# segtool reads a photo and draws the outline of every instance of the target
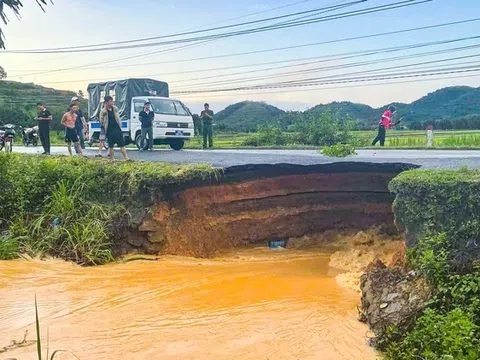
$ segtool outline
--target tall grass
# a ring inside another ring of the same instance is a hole
[[[113,260],[112,244],[115,234],[126,227],[130,226],[129,209],[145,209],[161,199],[164,187],[186,181],[217,177],[218,171],[208,165],[180,165],[161,163],[113,163],[100,160],[96,161],[78,158],[54,157],[43,158],[29,155],[0,153],[0,167],[5,170],[0,172],[0,193],[2,197],[0,204],[0,231],[8,230],[0,239],[0,259],[11,259],[17,257],[19,253],[26,253],[32,256],[48,254],[76,262],[82,265],[92,265],[103,264]]]
[[[37,352],[37,356],[38,360],[40,360],[44,359],[42,353],[42,344],[40,332],[40,321],[38,311],[38,309],[37,298],[35,294],[35,318],[36,334]],[[49,355],[49,334],[47,334],[47,353],[45,359],[48,360],[54,360],[56,356],[57,355],[61,353],[66,353],[69,351],[61,350],[55,350],[52,354],[50,358]],[[69,353],[73,356],[78,360],[80,359],[74,354],[70,352]]]
[[[84,183],[80,179],[72,185],[62,181],[55,187],[51,196],[46,199],[46,204],[42,213],[35,215],[19,215],[12,223],[8,241],[17,243],[20,250],[33,256],[40,254],[49,254],[73,261],[81,265],[94,265],[103,264],[113,260],[112,245],[108,228],[117,216],[121,215],[124,210],[121,206],[101,205],[86,200]]]

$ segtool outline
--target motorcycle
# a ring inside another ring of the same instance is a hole
[[[11,124],[7,124],[0,128],[0,152],[4,147],[6,152],[12,152],[14,139],[16,134],[15,130],[15,126]]]
[[[26,147],[30,145],[31,144],[36,147],[38,144],[38,126],[35,126],[31,128],[24,128],[22,131],[23,139],[23,143]]]

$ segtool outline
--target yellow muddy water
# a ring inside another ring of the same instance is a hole
[[[0,261],[0,349],[12,340],[21,340],[26,330],[30,331],[27,340],[35,340],[34,318],[34,293],[38,298],[43,344],[45,349],[48,329],[51,350],[64,349],[73,352],[80,360],[175,359],[283,359],[370,360],[377,359],[374,351],[366,345],[367,327],[356,320],[356,307],[359,302],[359,294],[345,287],[340,287],[336,279],[337,272],[329,267],[330,254],[322,251],[272,251],[259,248],[232,252],[212,260],[171,257],[162,257],[156,261],[135,261],[98,267],[84,268],[57,260],[39,261]],[[0,352],[0,359],[35,360],[36,346],[33,342],[24,347],[14,347],[5,352]],[[55,359],[75,359],[72,355],[65,354]]]

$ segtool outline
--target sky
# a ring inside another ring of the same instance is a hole
[[[245,100],[264,101],[286,110],[304,110],[317,104],[335,101],[352,101],[378,107],[394,102],[410,102],[442,87],[458,85],[480,86],[480,72],[457,75],[440,75],[435,78],[414,78],[376,82],[360,82],[318,86],[187,94],[177,93],[201,89],[220,89],[342,75],[404,65],[409,66],[399,70],[385,70],[384,74],[431,68],[480,64],[480,48],[462,49],[442,54],[417,56],[409,59],[385,59],[480,44],[480,38],[453,43],[347,59],[325,60],[330,55],[476,36],[480,36],[480,21],[446,27],[399,34],[290,49],[235,56],[223,55],[338,40],[347,38],[464,20],[480,17],[480,0],[435,0],[415,6],[278,30],[219,39],[205,43],[190,43],[186,45],[165,45],[124,50],[81,53],[41,54],[13,54],[0,51],[0,64],[8,72],[7,80],[29,82],[60,89],[86,92],[88,83],[134,77],[147,77],[169,82],[171,94],[186,103],[192,111],[199,112],[204,102],[209,102],[214,110],[218,111],[230,104]],[[54,5],[47,5],[45,14],[32,0],[25,0],[20,19],[7,13],[11,21],[4,28],[7,50],[56,48],[115,42],[140,38],[168,35],[186,31],[194,31],[305,11],[352,1],[318,0],[244,0],[240,1],[210,0],[195,1],[189,0],[101,0],[56,0]],[[371,0],[335,12],[340,13],[392,3],[402,0]],[[330,68],[347,64],[377,60],[376,64],[359,65],[336,70]],[[233,30],[225,29],[212,32],[187,35],[182,38]],[[429,65],[415,64],[439,60],[445,61]],[[249,25],[232,29],[244,29],[255,25]],[[183,37],[161,39],[166,41]],[[310,72],[301,74],[302,69]],[[457,57],[462,59],[446,61]],[[218,58],[200,59],[214,56]]]

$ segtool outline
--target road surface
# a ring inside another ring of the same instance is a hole
[[[141,152],[129,148],[128,153],[132,160],[153,161],[179,163],[207,163],[219,167],[226,167],[250,164],[271,164],[284,163],[302,165],[313,165],[317,164],[348,161],[390,163],[405,163],[421,165],[426,168],[439,169],[455,169],[466,166],[472,169],[480,169],[480,150],[358,150],[358,155],[344,158],[332,158],[321,155],[315,150],[246,150],[242,149],[228,150],[188,150],[176,151],[164,149],[147,152]],[[39,154],[43,151],[41,147],[19,147],[14,147],[14,152],[19,152],[35,154]],[[51,149],[53,155],[68,155],[67,149],[63,147],[55,147]],[[93,148],[85,150],[86,156],[93,157],[98,151]],[[116,158],[121,159],[120,151],[116,150]]]

